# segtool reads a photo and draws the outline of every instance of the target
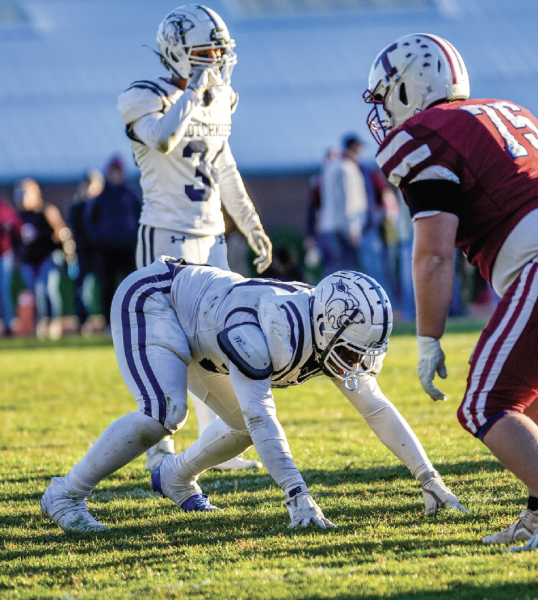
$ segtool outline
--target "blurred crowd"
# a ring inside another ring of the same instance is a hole
[[[356,133],[343,136],[341,148],[328,150],[318,172],[310,179],[310,195],[306,219],[306,235],[304,239],[288,231],[279,239],[273,239],[274,259],[270,270],[264,275],[284,280],[303,280],[315,285],[324,277],[338,270],[345,269],[357,270],[377,280],[387,292],[392,301],[396,320],[415,320],[415,306],[412,277],[413,224],[408,209],[400,192],[387,181],[374,162],[370,163],[363,160],[363,142]],[[477,270],[469,265],[461,251],[457,250],[454,256],[456,275],[449,316],[489,316],[498,300],[490,286],[484,281]]]
[[[110,307],[115,289],[122,279],[135,269],[134,252],[141,205],[139,197],[125,182],[125,169],[120,157],[113,157],[102,171],[90,169],[80,183],[64,217],[55,205],[44,201],[39,184],[32,177],[16,182],[13,192],[13,206],[4,200],[0,200],[0,314],[3,335],[35,335],[41,339],[59,339],[65,331],[64,307],[62,283],[72,287],[74,294],[75,332],[93,331],[89,320],[92,314],[102,314],[104,319],[100,328],[104,330],[109,326]]]
[[[0,198],[0,317],[3,335],[35,335],[41,339],[59,339],[65,332],[92,333],[108,331],[110,324],[110,308],[115,290],[124,277],[135,270],[135,252],[141,204],[139,196],[125,181],[125,169],[121,158],[114,156],[102,171],[90,169],[79,184],[65,215],[53,204],[44,202],[40,187],[34,179],[26,178],[16,183],[13,192],[13,205]],[[287,281],[300,280],[315,284],[328,274],[341,269],[358,270],[378,281],[387,291],[394,305],[396,319],[414,320],[415,310],[411,268],[413,227],[408,210],[399,192],[388,183],[377,167],[362,160],[363,143],[356,134],[343,137],[341,149],[329,149],[319,170],[310,180],[310,195],[305,219],[306,236],[285,227],[273,234],[274,255],[272,264],[262,276]],[[491,289],[457,251],[454,257],[457,275],[449,315],[454,316],[488,313],[496,300]],[[246,276],[253,276],[248,244],[235,230],[228,237],[228,259],[232,269]],[[73,291],[75,319],[66,327],[64,299],[66,284]]]

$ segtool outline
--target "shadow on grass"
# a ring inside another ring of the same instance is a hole
[[[480,587],[469,584],[454,583],[449,590],[438,590],[403,593],[392,592],[390,596],[391,600],[515,600],[535,600],[538,596],[538,584],[526,584],[510,583]],[[359,592],[355,593],[336,593],[330,597],[340,600],[350,600],[358,598],[365,600],[386,600],[388,595],[365,595]],[[327,595],[311,594],[303,594],[300,599],[307,600],[319,600],[327,598]]]
[[[327,488],[341,487],[351,483],[370,483],[402,480],[410,482],[415,480],[405,466],[379,467],[363,469],[351,467],[339,470],[308,469],[301,472],[308,486],[321,485]],[[276,497],[281,498],[280,492],[271,477],[265,473],[246,472],[239,475],[232,473],[219,475],[213,472],[202,476],[200,485],[207,491],[223,494],[233,491],[256,491],[274,488]],[[129,496],[135,498],[140,495],[140,490],[150,492],[149,476],[135,476],[128,482],[120,484],[105,480],[95,489],[95,500],[104,502]],[[480,461],[464,461],[448,464],[439,464],[435,467],[443,477],[483,473],[504,472],[505,468],[498,461],[485,459]],[[39,499],[47,486],[52,475],[37,474],[10,479],[6,479],[4,483],[29,483],[35,481],[43,481],[40,491],[24,493],[17,489],[10,493],[0,493],[0,502],[32,500]],[[239,500],[237,504],[243,504],[244,500]],[[110,497],[106,498],[108,492]]]

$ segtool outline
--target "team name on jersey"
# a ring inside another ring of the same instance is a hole
[[[222,137],[227,139],[230,135],[231,131],[231,123],[195,123],[197,122],[188,124],[185,134],[185,137]]]

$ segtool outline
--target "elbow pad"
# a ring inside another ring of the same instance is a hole
[[[266,339],[262,331],[258,325],[253,323],[242,323],[227,328],[218,334],[217,339],[219,346],[222,351],[244,376],[254,380],[260,380],[265,379],[272,374],[273,368]]]

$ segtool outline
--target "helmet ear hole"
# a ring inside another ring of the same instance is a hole
[[[404,82],[403,81],[400,85],[399,90],[399,98],[402,103],[407,106],[409,104],[407,95],[406,91],[406,87]]]
[[[175,62],[179,62],[179,58],[178,57],[174,52],[170,52],[170,56]]]
[[[438,72],[442,71],[441,70],[441,62],[442,61],[438,60]]]

